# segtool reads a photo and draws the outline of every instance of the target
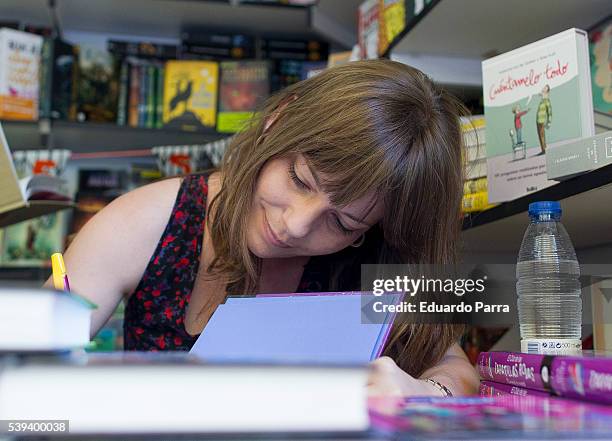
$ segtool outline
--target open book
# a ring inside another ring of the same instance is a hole
[[[19,180],[4,133],[0,124],[0,228],[25,220],[54,212],[72,206],[64,181],[60,178],[43,175],[35,175]]]

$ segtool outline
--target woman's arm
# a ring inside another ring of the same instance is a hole
[[[369,395],[403,396],[416,395],[427,395],[442,396],[442,392],[435,386],[424,380],[430,378],[446,386],[454,396],[474,394],[478,392],[479,378],[476,370],[470,363],[461,347],[455,342],[438,364],[426,370],[419,379],[413,377],[399,368],[390,357],[382,357],[372,362],[368,386]]]
[[[93,217],[79,232],[64,255],[67,270],[72,290],[97,304],[98,308],[93,311],[90,334],[92,338],[109,318],[124,295],[128,294],[135,289],[151,257],[169,219],[180,184],[180,179],[170,179],[145,186],[119,197]],[[45,287],[53,287],[52,277],[45,283]]]

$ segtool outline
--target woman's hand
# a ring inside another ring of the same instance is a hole
[[[395,362],[389,357],[384,356],[377,359],[370,363],[371,368],[368,380],[368,396],[398,397],[407,396],[445,396],[440,390],[430,383],[424,380],[418,379],[413,377],[399,368]]]

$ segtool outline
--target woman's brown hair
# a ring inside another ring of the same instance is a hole
[[[372,60],[350,63],[325,70],[318,75],[288,87],[267,100],[257,118],[238,134],[226,153],[221,166],[222,178],[221,189],[210,205],[210,234],[216,256],[207,274],[223,273],[238,292],[256,293],[260,262],[247,248],[247,216],[259,173],[266,162],[278,156],[301,154],[318,173],[334,177],[321,185],[334,205],[341,207],[374,191],[383,198],[385,211],[380,224],[366,233],[368,247],[345,249],[329,261],[333,268],[330,286],[332,290],[348,288],[340,284],[368,257],[369,263],[417,263],[448,264],[456,262],[460,227],[460,208],[463,183],[463,174],[459,115],[467,113],[464,107],[417,69],[390,60]],[[461,327],[443,324],[413,324],[396,322],[385,351],[403,370],[415,376],[437,363],[463,331]],[[267,130],[263,128],[275,111],[279,119]],[[368,250],[371,254],[365,257],[362,250]]]

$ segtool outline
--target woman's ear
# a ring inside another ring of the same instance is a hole
[[[299,97],[296,95],[291,95],[283,100],[273,112],[268,117],[265,122],[264,127],[262,135],[266,135],[269,130],[278,119],[289,104],[290,104]]]

